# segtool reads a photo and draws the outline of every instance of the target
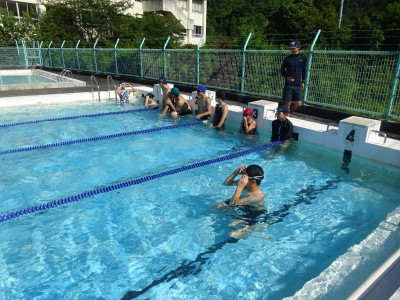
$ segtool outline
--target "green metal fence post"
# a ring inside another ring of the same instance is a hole
[[[97,67],[96,54],[96,50],[95,48],[98,42],[98,41],[97,39],[93,47],[94,59],[95,69],[95,73],[97,73]]]
[[[43,41],[41,41],[39,45],[39,55],[40,65],[43,66],[43,62],[42,51],[41,46],[42,48]]]
[[[24,41],[22,41],[23,49],[24,56],[25,62],[25,66],[28,67],[28,59],[27,55],[26,42]]]
[[[241,87],[241,94],[245,93],[244,92],[244,85],[245,71],[245,67],[246,51],[248,43],[252,35],[252,33],[250,33],[247,39],[243,49],[243,59],[242,70]]]
[[[120,39],[118,38],[114,46],[115,62],[115,67],[116,73],[118,76],[118,71],[117,56],[117,46],[119,42]]]
[[[197,79],[196,84],[197,86],[200,85],[200,56],[199,51],[200,53],[200,47],[205,36],[204,34],[201,38],[201,39],[197,47]]]
[[[21,65],[20,56],[20,54],[18,42],[19,41],[15,40],[17,50],[18,60],[18,64]]]
[[[391,91],[389,103],[385,119],[387,120],[390,118],[392,106],[393,106],[394,94],[395,96],[397,86],[397,82],[399,78],[400,66],[400,51],[398,55],[397,65],[393,80],[392,89]]]
[[[78,41],[75,48],[76,50],[77,63],[77,67],[79,71],[80,69],[79,56],[78,52],[78,48],[80,41],[79,39]]]
[[[145,41],[145,36],[142,41],[139,49],[140,59],[140,69],[141,79],[143,79],[143,66],[142,51],[142,47]]]
[[[51,53],[50,49],[52,42],[52,40],[49,44],[48,48],[49,58],[49,66],[52,67]]]
[[[65,43],[65,40],[64,40],[61,46],[61,52],[62,58],[63,66],[65,69],[65,64],[63,51],[63,47]]]
[[[319,36],[321,32],[321,30],[319,29],[314,39],[310,49],[309,51],[309,55],[307,69],[306,77],[305,81],[304,98],[303,103],[306,104],[307,98],[308,88],[310,73],[311,64],[313,52],[313,49]]]
[[[163,48],[163,52],[164,56],[163,54],[164,66],[164,72],[163,76],[166,77],[167,77],[166,72],[166,47],[170,39],[170,36],[169,36]]]

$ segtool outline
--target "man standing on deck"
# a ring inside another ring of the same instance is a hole
[[[291,54],[285,58],[282,64],[281,69],[281,73],[285,80],[285,85],[283,91],[283,100],[290,111],[288,116],[291,116],[297,109],[301,107],[302,103],[302,91],[304,91],[305,85],[306,70],[307,62],[307,58],[303,55],[299,53],[301,46],[299,40],[292,40],[288,46],[290,50]],[[295,101],[291,108],[291,101]]]

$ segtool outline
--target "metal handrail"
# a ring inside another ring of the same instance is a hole
[[[110,94],[110,90],[109,81],[110,79],[111,81],[114,86],[114,91],[116,90],[117,88],[117,87],[111,75],[108,75],[107,78],[107,86],[109,94],[109,98],[111,98]],[[116,96],[115,91],[114,93],[115,95],[115,99],[117,102],[117,94]]]
[[[330,131],[329,130],[330,125],[335,125],[339,127],[339,123],[337,122],[332,122],[328,123],[326,131]]]
[[[93,82],[93,79],[97,87],[98,93],[98,99],[100,102],[100,89],[96,79],[94,75],[91,75],[91,88],[92,96],[92,100],[94,100]]]
[[[64,81],[62,80],[64,79],[62,78],[67,77],[65,76],[69,74],[72,79],[73,77],[73,76],[72,72],[68,69],[63,69],[58,76],[58,80],[57,78],[58,82]]]
[[[378,130],[371,130],[371,132],[379,133],[378,134],[378,136],[382,136],[384,137],[384,141],[383,144],[384,144],[386,143],[387,135],[386,133]]]

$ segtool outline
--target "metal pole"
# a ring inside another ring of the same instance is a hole
[[[114,46],[115,62],[115,67],[116,73],[118,76],[118,71],[117,56],[117,46],[119,42],[120,39],[118,38]]]
[[[20,54],[18,42],[19,41],[15,40],[17,50],[18,60],[19,65],[21,65],[20,58]]]
[[[25,66],[28,67],[28,59],[27,55],[26,42],[24,41],[22,41],[24,56],[25,62]]]
[[[79,39],[78,41],[75,48],[76,50],[77,63],[77,67],[79,71],[80,69],[79,56],[78,52],[78,48],[80,41]]]
[[[61,52],[62,58],[63,66],[65,69],[65,64],[63,51],[63,47],[65,43],[65,40],[64,40],[61,46]]]
[[[164,62],[164,72],[163,76],[165,77],[167,76],[166,73],[166,47],[170,39],[170,36],[169,36],[163,48],[163,52],[164,56],[163,54]]]
[[[391,93],[390,96],[388,108],[385,119],[387,120],[390,118],[394,97],[396,90],[397,86],[397,82],[399,78],[400,66],[400,53],[399,51],[397,65],[396,70],[394,76]]]
[[[144,37],[141,43],[139,51],[140,57],[140,69],[141,79],[143,79],[143,67],[142,52],[142,47],[145,41],[145,37]]]
[[[42,48],[43,41],[41,41],[39,45],[39,51],[40,65],[43,66],[43,62],[42,51],[41,46]]]
[[[310,75],[309,77],[310,72],[312,57],[313,53],[313,49],[319,36],[321,32],[319,29],[316,35],[309,51],[309,55],[307,69],[306,77],[305,82],[304,96],[304,100],[303,103],[306,104],[307,98],[308,89],[309,79]]]
[[[52,42],[52,40],[49,44],[48,48],[49,56],[49,66],[52,67],[51,53],[50,49]]]
[[[96,52],[95,48],[97,44],[98,40],[97,39],[93,47],[94,57],[95,71],[96,74],[97,72],[97,65],[96,56]]]
[[[340,10],[339,19],[339,23],[338,27],[339,29],[341,28],[341,24],[342,16],[343,8],[344,0],[341,0]]]
[[[198,87],[199,84],[200,86],[200,56],[199,58],[200,47],[205,36],[203,33],[203,36],[202,36],[200,41],[197,47],[197,83],[196,81]]]
[[[252,35],[252,33],[250,33],[247,39],[243,49],[243,58],[242,71],[241,88],[241,94],[243,94],[244,90],[244,84],[245,70],[245,66],[246,52],[247,46]]]

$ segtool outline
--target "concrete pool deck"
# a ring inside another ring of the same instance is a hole
[[[357,136],[357,146],[351,145],[354,154],[376,160],[375,157],[387,159],[380,162],[400,167],[400,141],[389,137],[385,138],[374,131],[379,131],[379,120],[354,117],[346,118],[335,125],[331,124],[332,120],[326,119],[315,122],[306,115],[297,114],[290,118],[295,128],[295,132],[299,134],[299,140],[314,143],[318,139],[322,146],[341,151],[346,147],[346,135],[349,129],[361,130],[362,135]],[[374,236],[379,235],[381,230],[386,234],[390,233],[392,237],[388,242],[393,244],[393,236],[399,233],[400,213],[399,208],[391,213],[369,237],[358,245],[354,245],[348,252],[340,257],[327,269],[321,275],[306,283],[304,287],[293,296],[294,299],[304,299],[304,297],[313,295],[308,292],[326,288],[326,277],[339,283],[346,276],[348,271],[356,267],[360,260],[359,247],[376,246]],[[92,96],[90,86],[83,88],[68,88],[45,90],[33,90],[29,93],[25,91],[9,91],[7,96],[3,97],[0,92],[0,107],[9,106],[69,102],[86,100],[97,99],[97,90]],[[351,299],[372,299],[367,295],[383,295],[385,283],[390,283],[392,289],[385,289],[395,296],[399,293],[399,283],[392,281],[400,278],[400,252],[396,251],[373,275],[372,273],[367,280],[351,297]],[[263,118],[258,118],[260,129],[269,132],[274,115],[273,111],[278,106],[278,102],[260,100],[249,104],[250,107],[257,109]],[[235,123],[240,122],[243,109],[246,105],[242,103],[227,100],[230,112],[227,121]],[[107,99],[115,97],[112,90],[110,95],[107,90],[107,80],[103,78],[97,78],[101,91],[101,99]],[[154,86],[147,86],[132,83],[138,90],[138,96],[149,91],[154,92]],[[184,97],[190,100],[191,105],[195,105],[194,101],[189,99],[191,94],[183,92]],[[85,75],[76,75],[77,78],[85,78],[90,81],[90,77]],[[31,97],[35,93],[38,97]]]

